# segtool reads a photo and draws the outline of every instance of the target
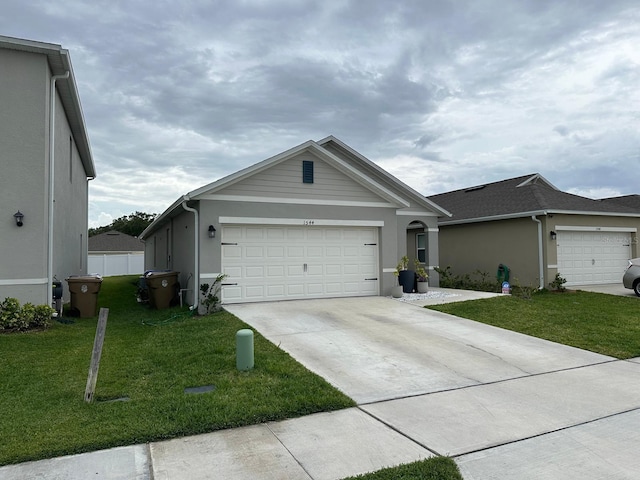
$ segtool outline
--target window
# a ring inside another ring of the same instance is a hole
[[[302,173],[303,183],[314,183],[314,166],[313,161],[303,161],[302,164],[302,168],[303,172]]]
[[[426,263],[426,254],[425,237],[425,233],[416,234],[416,249],[417,247],[416,257],[420,263]]]

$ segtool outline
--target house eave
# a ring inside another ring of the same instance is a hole
[[[477,217],[459,220],[443,221],[439,221],[439,226],[446,226],[495,221],[529,217],[534,216],[544,216],[552,214],[580,215],[583,216],[602,216],[625,217],[640,217],[640,213],[636,214],[623,212],[609,212],[587,211],[561,210],[547,209],[549,210],[541,210],[525,212],[518,212],[509,214],[481,217]]]

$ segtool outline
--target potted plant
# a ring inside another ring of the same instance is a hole
[[[393,298],[401,298],[403,295],[403,290],[402,285],[399,284],[394,286],[393,285],[391,293]],[[400,270],[398,266],[394,272],[394,276],[398,279]]]
[[[426,293],[428,290],[428,275],[426,271],[419,261],[417,259],[414,261],[417,284],[417,293]]]
[[[405,254],[401,259],[396,269],[398,272],[399,284],[402,285],[404,293],[412,293],[414,289],[415,277],[415,272],[412,270],[408,270],[409,259]]]

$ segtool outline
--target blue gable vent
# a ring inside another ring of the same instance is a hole
[[[302,173],[303,180],[303,183],[314,183],[314,166],[313,161],[303,161],[302,164],[303,175]]]

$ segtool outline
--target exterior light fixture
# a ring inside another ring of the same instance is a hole
[[[556,232],[554,231],[550,231],[550,237],[552,240],[556,240],[557,236]]]
[[[23,225],[24,214],[22,213],[18,210],[13,216],[14,216],[16,223],[16,224],[18,227],[22,227]]]
[[[216,229],[213,225],[209,225],[208,230],[208,234],[209,238],[215,238],[216,234]]]

